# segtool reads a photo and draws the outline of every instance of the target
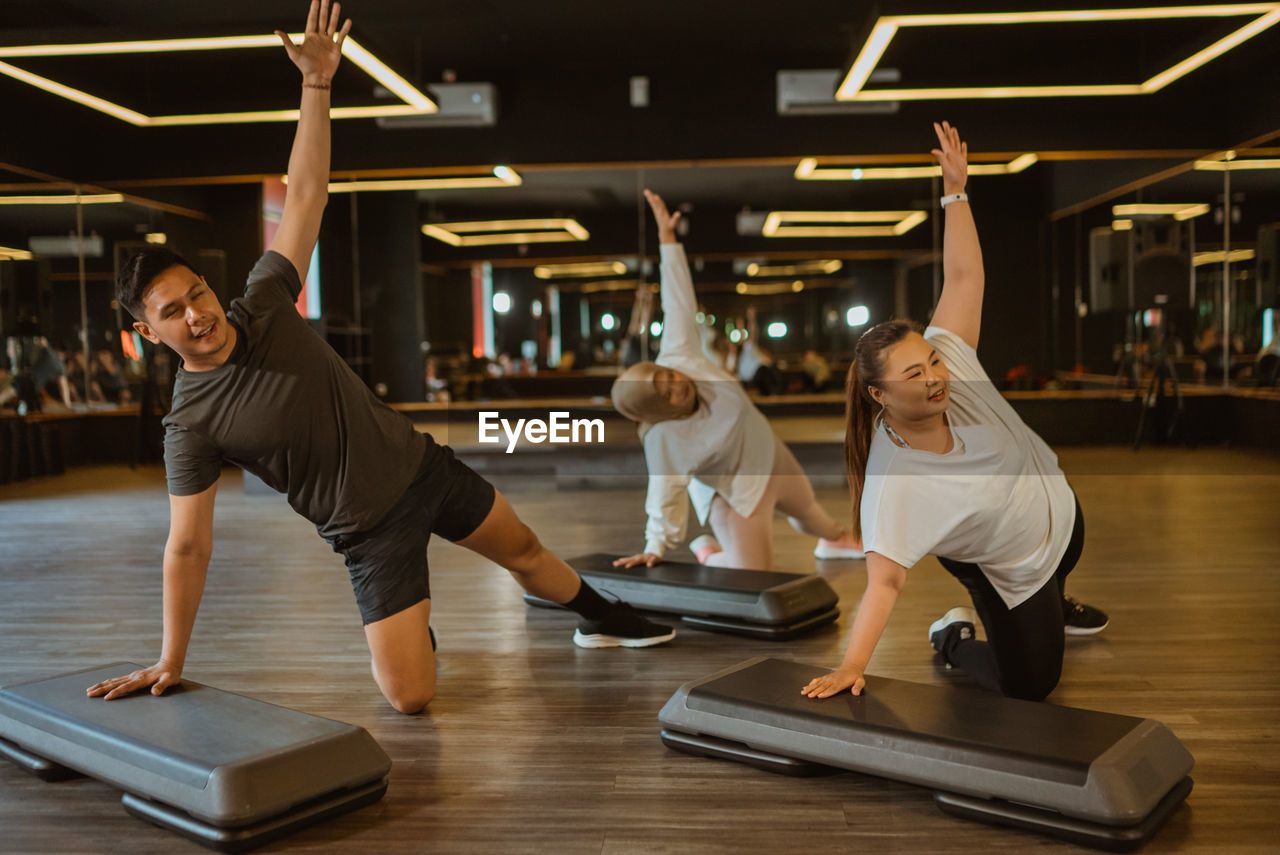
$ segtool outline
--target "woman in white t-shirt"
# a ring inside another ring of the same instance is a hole
[[[683,544],[691,498],[700,524],[710,524],[715,536],[698,537],[689,545],[699,562],[714,566],[772,570],[772,523],[775,510],[782,512],[795,529],[819,539],[814,553],[820,558],[862,558],[859,542],[822,509],[803,470],[748,397],[738,380],[705,356],[696,318],[697,305],[687,261],[674,233],[681,213],[671,214],[660,197],[645,190],[660,233],[662,340],[656,361],[636,363],[619,377],[612,389],[613,404],[624,416],[639,423],[649,477],[644,552],[618,559],[616,566],[656,565],[666,551]]]
[[[969,590],[975,609],[954,607],[930,627],[929,640],[948,665],[963,668],[985,688],[1013,697],[1041,700],[1058,684],[1064,653],[1064,633],[1093,634],[1106,627],[1107,615],[1064,596],[1064,582],[1082,552],[1084,526],[1078,503],[1050,448],[1024,423],[987,377],[975,354],[980,328],[984,278],[978,235],[965,193],[967,147],[947,122],[935,126],[941,148],[933,150],[942,167],[945,219],[943,250],[944,287],[928,330],[906,320],[879,324],[860,337],[848,381],[847,464],[855,512],[855,534],[863,539],[868,569],[868,588],[858,607],[842,667],[813,680],[801,690],[809,697],[827,697],[849,688],[857,695],[865,685],[864,670],[884,629],[911,566],[931,553]],[[974,631],[980,618],[988,640],[979,642]]]

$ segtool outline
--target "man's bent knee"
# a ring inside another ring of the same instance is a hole
[[[422,712],[427,706],[433,696],[433,692],[419,692],[417,693],[401,693],[395,694],[389,693],[385,694],[389,702],[396,711],[406,715],[410,715]]]
[[[384,677],[374,660],[371,664],[371,671],[378,686],[384,696],[394,709],[403,714],[414,714],[422,711],[433,698],[436,686],[434,670],[430,674],[413,677]]]
[[[424,683],[389,686],[380,686],[385,697],[394,709],[403,714],[412,715],[423,711],[434,696],[435,686],[432,680],[430,684]]]

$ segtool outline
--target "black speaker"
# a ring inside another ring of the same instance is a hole
[[[53,293],[48,262],[31,260],[0,261],[0,336],[39,336],[52,334],[53,324]]]
[[[1132,305],[1132,282],[1129,266],[1132,231],[1115,231],[1107,227],[1092,229],[1089,236],[1090,283],[1089,312],[1094,313],[1129,309]]]
[[[1169,216],[1156,219],[1136,219],[1131,229],[1118,231],[1105,227],[1095,229],[1090,232],[1090,308],[1093,312],[1187,306],[1191,305],[1194,280],[1192,258],[1194,235],[1192,221],[1177,221]]]
[[[1259,227],[1256,251],[1255,274],[1259,289],[1260,305],[1264,307],[1280,308],[1280,293],[1277,286],[1277,275],[1278,245],[1280,241],[1280,223],[1269,223]]]
[[[1133,274],[1133,309],[1191,306],[1194,277],[1192,250],[1194,242],[1194,220],[1178,221],[1171,218],[1162,218],[1153,220],[1136,220],[1132,230],[1133,238],[1131,246],[1134,253]]]

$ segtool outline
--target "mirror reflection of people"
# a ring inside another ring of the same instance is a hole
[[[73,389],[67,375],[67,365],[46,337],[36,337],[27,351],[28,370],[35,393],[35,407],[38,411],[50,405],[70,408],[75,399]]]
[[[127,261],[117,286],[117,298],[136,320],[134,328],[151,343],[165,343],[182,357],[171,410],[165,420],[165,461],[170,497],[170,529],[163,569],[163,644],[156,664],[91,686],[87,694],[111,699],[146,688],[157,696],[180,681],[212,551],[214,506],[223,460],[233,461],[282,493],[346,561],[370,652],[373,679],[391,705],[402,714],[422,711],[435,693],[436,673],[427,560],[427,542],[434,532],[506,568],[528,592],[566,606],[583,617],[573,638],[580,647],[649,646],[671,640],[675,631],[647,620],[622,603],[605,599],[541,544],[500,492],[378,398],[295,309],[321,225],[330,171],[329,89],[351,21],[340,26],[340,4],[312,1],[301,45],[277,30],[289,57],[303,75],[300,114],[288,168],[289,182],[282,218],[269,249],[250,273],[244,297],[232,301],[228,315],[207,283],[184,260],[162,247],[145,248]]]
[[[0,408],[16,408],[19,398],[18,391],[14,376],[5,357],[0,354]]]
[[[689,545],[700,564],[765,570],[773,568],[772,526],[775,510],[784,514],[794,529],[818,539],[814,554],[821,558],[862,558],[859,542],[822,509],[803,470],[734,377],[707,358],[703,352],[692,279],[682,245],[675,240],[680,211],[672,215],[659,195],[644,191],[658,226],[661,258],[661,302],[664,324],[658,358],[633,365],[615,381],[611,396],[618,412],[639,424],[649,476],[644,551],[616,560],[619,566],[655,565],[668,551],[684,544],[690,499],[701,524],[709,524],[714,534],[698,537]]]
[[[967,588],[974,607],[953,607],[929,628],[929,641],[947,665],[963,669],[985,688],[1013,697],[1041,700],[1058,684],[1064,658],[1064,634],[1094,634],[1107,626],[1108,616],[1065,595],[1065,583],[1083,548],[1084,522],[1078,501],[1049,446],[1025,424],[992,383],[977,358],[985,274],[977,232],[966,194],[967,150],[955,127],[935,124],[944,191],[943,290],[927,331],[910,321],[887,321],[861,335],[849,375],[846,450],[855,524],[867,551],[867,589],[859,603],[842,666],[799,689],[805,696],[822,698],[847,690],[859,695],[866,682],[864,673],[914,564],[930,553]],[[976,636],[979,621],[986,630],[985,642]]]
[[[116,362],[113,351],[107,348],[101,348],[94,354],[93,369],[91,379],[91,390],[96,400],[107,403],[115,404],[128,403],[132,398],[128,382],[122,370]]]
[[[1280,309],[1273,312],[1270,342],[1259,350],[1255,358],[1254,374],[1259,385],[1266,386],[1275,386],[1280,378]]]
[[[805,377],[806,392],[821,392],[825,390],[832,376],[832,372],[829,362],[819,353],[813,349],[809,349],[803,354],[802,367]]]

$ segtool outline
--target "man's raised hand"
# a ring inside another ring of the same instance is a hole
[[[335,1],[330,9],[329,0],[312,0],[307,19],[302,44],[295,44],[285,32],[278,30],[274,33],[280,37],[291,60],[303,74],[304,83],[320,86],[327,85],[335,73],[341,58],[341,46],[352,25],[349,18],[339,28],[341,5]]]

